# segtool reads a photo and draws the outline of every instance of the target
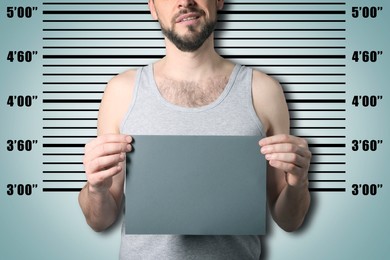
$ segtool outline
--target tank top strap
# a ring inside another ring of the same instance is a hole
[[[252,73],[252,69],[248,67],[241,65],[240,64],[234,76],[234,80],[232,85],[226,98],[226,102],[233,102],[235,106],[239,104],[242,105],[249,102],[252,103],[251,100]]]

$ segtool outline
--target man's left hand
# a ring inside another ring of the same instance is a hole
[[[290,135],[282,134],[264,138],[260,140],[259,144],[261,147],[261,152],[269,162],[270,166],[285,171],[287,184],[293,187],[308,186],[308,170],[310,165],[311,153],[308,148],[308,144],[305,139]]]

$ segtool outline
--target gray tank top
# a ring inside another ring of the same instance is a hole
[[[213,102],[205,106],[194,108],[181,107],[170,103],[161,96],[154,79],[153,64],[138,69],[136,78],[132,102],[121,124],[121,132],[130,135],[220,135],[265,136],[262,125],[253,108],[251,91],[252,79],[252,69],[239,65],[235,65],[228,82],[222,94]],[[172,259],[177,260],[196,259],[209,260],[244,259],[259,259],[261,251],[260,236],[193,236],[171,235],[125,235],[123,224],[120,252],[120,259],[146,260],[151,259]]]

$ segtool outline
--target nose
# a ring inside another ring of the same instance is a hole
[[[192,6],[196,5],[195,4],[195,1],[193,0],[178,0],[178,7],[181,8],[186,8]]]

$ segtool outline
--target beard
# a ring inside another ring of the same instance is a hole
[[[217,23],[217,19],[212,21],[208,21],[201,27],[199,32],[196,31],[195,27],[191,25],[187,27],[188,31],[185,35],[180,35],[176,32],[174,28],[172,29],[167,28],[160,22],[161,29],[163,34],[180,50],[184,52],[193,52],[199,49],[210,36],[213,32]],[[201,11],[202,15],[205,13]]]

